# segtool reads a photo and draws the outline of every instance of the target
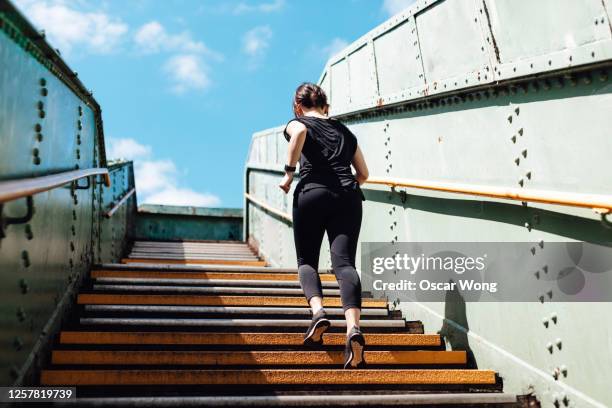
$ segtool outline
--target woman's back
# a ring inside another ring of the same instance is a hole
[[[312,116],[301,116],[291,120],[299,121],[306,127],[307,133],[300,159],[300,183],[304,188],[323,187],[358,189],[358,184],[351,170],[351,162],[357,148],[357,139],[349,129],[340,122],[334,119]],[[290,139],[285,129],[284,135],[286,139]]]

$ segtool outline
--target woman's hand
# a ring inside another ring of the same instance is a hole
[[[285,193],[288,193],[290,189],[293,179],[293,172],[286,172],[279,186]]]

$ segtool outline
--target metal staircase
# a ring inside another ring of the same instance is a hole
[[[501,380],[494,371],[468,368],[466,351],[447,351],[439,334],[423,334],[422,322],[405,320],[399,311],[389,310],[386,299],[364,298],[361,325],[366,335],[368,369],[343,370],[344,323],[337,284],[331,271],[322,271],[326,307],[332,318],[332,326],[320,348],[307,348],[302,342],[304,332],[310,321],[310,313],[300,288],[295,269],[266,267],[245,243],[237,242],[184,243],[135,242],[130,256],[121,264],[104,264],[94,268],[80,291],[71,317],[65,322],[54,344],[49,364],[41,371],[40,386],[76,385],[80,404],[87,406],[495,406],[525,406],[528,402],[502,392]]]

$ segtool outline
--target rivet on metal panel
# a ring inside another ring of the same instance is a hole
[[[532,174],[532,172],[530,171],[526,173],[526,178],[530,180],[531,180]]]
[[[548,344],[547,342],[546,349],[550,352],[548,353],[552,354],[554,350],[554,347],[552,343],[550,341]]]
[[[32,240],[33,238],[33,233],[30,224],[26,224],[24,230],[26,237],[28,240]]]
[[[20,279],[19,284],[21,291],[22,294],[24,294],[28,293],[29,289],[29,286],[26,280],[24,279]]]
[[[514,161],[517,166],[521,165],[520,164],[520,158],[517,157]]]
[[[582,79],[584,84],[588,85],[592,83],[592,78],[589,74],[585,74]]]
[[[600,75],[599,76],[599,80],[602,82],[604,82],[608,80],[608,75],[607,71],[601,71]]]
[[[21,254],[21,256],[22,262],[24,267],[27,268],[31,265],[30,264],[29,254],[27,250],[23,250]]]
[[[516,135],[514,135],[511,137],[511,141],[514,143],[516,143],[517,139]]]
[[[546,329],[547,328],[549,327],[549,321],[545,318],[543,318],[542,322]]]
[[[45,97],[48,95],[48,89],[46,88],[42,88],[41,91],[40,90],[42,96]]]
[[[527,228],[530,232],[532,228],[532,226],[529,222],[525,222],[524,224],[525,228]]]
[[[560,369],[559,367],[561,373],[562,373],[564,377],[567,377],[568,375],[568,369],[566,365],[561,365]]]
[[[524,158],[528,157],[527,156],[527,151],[526,149],[521,152],[521,153]]]
[[[562,401],[565,407],[569,406],[569,403],[570,401],[567,395],[563,394],[563,396]]]
[[[562,348],[562,340],[559,338],[558,337],[555,341],[555,344],[560,351]]]
[[[540,272],[538,271],[537,270],[534,274],[534,276],[537,277],[535,278],[539,280],[540,278]],[[545,326],[547,327],[548,323],[547,321],[544,321]]]
[[[17,310],[16,315],[19,321],[21,322],[25,321],[26,317],[26,315],[25,311],[22,307],[18,307]]]
[[[518,183],[521,187],[524,187],[524,180],[522,179],[520,179]]]

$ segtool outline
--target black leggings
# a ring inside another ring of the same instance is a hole
[[[298,191],[294,196],[293,207],[293,219],[294,237],[297,256],[300,285],[308,301],[315,296],[322,297],[322,287],[318,272],[319,255],[324,233],[327,230],[330,247],[332,267],[339,285],[342,304],[345,311],[350,308],[361,308],[361,283],[355,267],[355,258],[362,217],[362,199],[359,190],[336,190],[320,187]]]

